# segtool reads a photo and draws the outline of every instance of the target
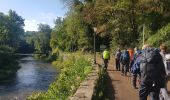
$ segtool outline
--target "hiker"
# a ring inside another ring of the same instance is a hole
[[[122,52],[121,56],[122,70],[122,75],[128,76],[127,75],[128,70],[129,72],[129,68],[130,58],[129,53],[126,48],[125,51]]]
[[[160,87],[161,88],[163,88],[165,84],[165,70],[161,55],[160,56],[159,50],[156,49],[151,47],[147,44],[145,44],[142,48],[142,57],[140,63],[140,71],[141,75],[140,82],[141,80],[140,85],[139,96],[140,100],[147,100],[147,97],[150,93],[151,100],[159,100]]]
[[[110,61],[110,55],[108,50],[106,49],[103,51],[102,58],[104,62],[104,66],[107,70],[108,64],[109,59]]]
[[[167,85],[170,75],[170,58],[167,58],[166,55],[168,55],[167,50],[167,46],[165,44],[161,44],[160,47],[160,53],[162,57],[164,63],[166,74],[165,87],[163,88],[161,88],[160,93],[160,100],[170,100],[170,96],[169,98],[167,90]]]
[[[134,54],[132,48],[129,48],[128,50],[130,58],[130,63],[128,64],[131,64],[131,63],[133,59]],[[129,69],[131,72],[131,66],[129,65]]]
[[[120,63],[121,51],[119,48],[115,55],[116,68],[117,71],[120,71]]]
[[[141,74],[140,76],[140,62],[142,57],[141,52],[141,51],[136,48],[135,49],[135,53],[133,59],[131,63],[132,65],[131,69],[132,77],[132,84],[134,89],[137,89],[136,82],[137,84],[137,77],[138,75],[140,79]]]
[[[141,50],[139,50],[136,46],[134,49],[134,53],[132,59],[130,63],[130,67],[131,69],[133,65],[135,60],[136,60],[137,57],[140,52],[141,54]]]

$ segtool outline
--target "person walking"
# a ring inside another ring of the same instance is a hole
[[[132,77],[132,84],[134,89],[137,89],[137,84],[136,86],[137,81],[137,77],[138,75],[140,79],[141,74],[140,73],[140,62],[142,57],[141,53],[142,52],[138,50],[134,55],[132,62],[133,62],[131,69]]]
[[[116,68],[117,71],[120,71],[121,67],[120,69],[120,63],[121,51],[119,48],[115,55]]]
[[[127,50],[126,48],[125,51],[121,54],[121,58],[122,68],[122,75],[128,76],[127,75],[127,73],[129,70],[130,56],[128,51]]]
[[[152,100],[159,100],[159,97],[160,89],[164,87],[165,83],[165,74],[166,76],[164,64],[161,56],[159,52],[159,50],[158,50],[154,48],[153,48],[147,44],[145,44],[142,48],[142,57],[140,63],[140,69],[141,77],[140,79],[141,83],[140,81],[139,96],[140,100],[147,100],[147,96],[150,95],[151,99]]]
[[[104,64],[105,69],[107,69],[109,60],[110,60],[110,54],[108,50],[109,49],[105,49],[103,52],[102,57]]]
[[[166,74],[165,87],[161,88],[160,93],[160,100],[170,100],[170,98],[167,91],[167,85],[170,73],[170,69],[168,68],[170,65],[168,67],[167,62],[170,62],[166,60],[169,60],[165,57],[168,53],[167,52],[167,46],[165,44],[161,44],[160,47],[160,53],[162,57],[164,63]]]
[[[128,50],[130,58],[130,63],[128,64],[131,64],[133,59],[134,53],[134,52],[132,48],[129,48]],[[131,71],[131,67],[133,66],[129,65],[129,71]]]

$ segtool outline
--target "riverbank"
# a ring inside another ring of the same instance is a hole
[[[18,61],[17,62],[18,58],[17,56],[12,54],[12,52],[11,48],[7,47],[3,46],[5,47],[0,47],[0,82],[2,82],[14,75],[15,75],[15,74],[20,67]]]
[[[79,53],[70,53],[66,54],[60,55],[61,56],[58,60],[53,62],[53,65],[58,66],[56,67],[60,68],[60,74],[56,80],[50,85],[48,90],[47,92],[43,92],[35,93],[27,98],[29,99],[27,100],[49,100],[54,99],[59,100],[66,100],[69,96],[73,95],[79,86],[80,84],[87,76],[91,71],[92,70],[91,61],[92,60],[90,56],[86,55],[83,55]]]
[[[54,80],[58,74],[58,71],[50,64],[43,61],[34,59],[32,56],[25,56],[27,57],[22,57],[19,61],[19,65],[22,67],[16,72],[15,76],[14,76],[7,80],[9,81],[4,83],[5,84],[0,84],[0,100],[26,100],[26,97],[30,95],[34,92],[36,92],[47,91],[47,90],[49,86]]]

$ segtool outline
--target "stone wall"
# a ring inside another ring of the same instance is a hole
[[[95,91],[95,87],[97,83],[97,81],[99,78],[99,68],[100,67],[96,66],[83,82],[81,83],[79,88],[77,90],[75,94],[71,97],[70,96],[70,100],[91,100],[94,92]]]

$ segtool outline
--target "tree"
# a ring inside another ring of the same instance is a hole
[[[15,12],[16,11],[9,10],[8,15],[4,15],[3,13],[0,13],[0,44],[3,45],[9,45],[9,46],[14,48],[16,49],[18,48],[21,37],[22,36],[24,32],[23,28],[24,24],[24,19]]]
[[[15,12],[16,11],[9,10],[8,15],[8,24],[7,28],[9,29],[9,39],[8,43],[10,46],[15,48],[19,46],[19,42],[22,35],[23,35],[24,31],[23,26],[24,28],[24,19]]]
[[[39,24],[38,31],[35,38],[34,42],[34,46],[38,53],[48,53],[50,50],[50,34],[52,30],[51,29],[49,25],[45,24]]]

